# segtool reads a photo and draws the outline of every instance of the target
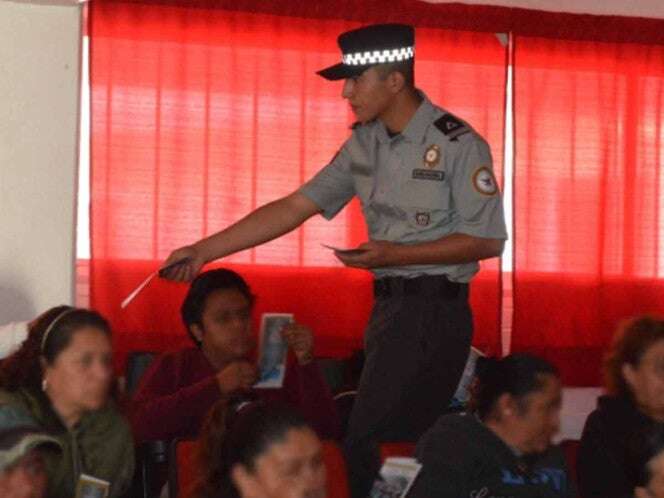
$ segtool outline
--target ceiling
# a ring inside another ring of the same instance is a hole
[[[537,10],[605,15],[615,15],[660,18],[664,19],[664,0],[658,0],[464,0],[458,3],[485,5],[494,5],[525,8]],[[89,0],[0,0],[5,2],[9,1],[18,3],[48,5],[74,6]],[[453,3],[446,0],[424,0],[433,3]]]

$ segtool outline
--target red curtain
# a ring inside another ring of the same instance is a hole
[[[643,313],[664,313],[664,181],[662,149],[663,139],[664,46],[621,44],[518,37],[515,46],[515,122],[516,159],[514,181],[515,244],[513,349],[535,351],[560,364],[566,382],[578,385],[598,385],[602,352],[620,319]]]
[[[124,311],[118,304],[171,250],[227,226],[260,205],[292,192],[329,160],[348,135],[352,117],[340,96],[341,86],[316,77],[315,71],[339,60],[336,35],[359,24],[335,19],[318,19],[187,6],[96,1],[91,3],[91,179],[91,304],[112,320],[120,359],[132,349],[160,350],[179,346],[187,341],[177,314],[186,286],[156,281]],[[224,259],[223,264],[240,270],[259,294],[258,311],[294,311],[297,319],[311,326],[316,336],[319,355],[344,355],[359,346],[371,303],[370,274],[344,269],[320,243],[349,247],[366,239],[365,227],[357,205],[352,203],[330,223],[316,217],[294,232],[265,245]],[[505,71],[505,49],[493,34],[418,28],[417,83],[434,101],[469,121],[491,143],[498,177],[502,172]],[[499,352],[499,284],[498,261],[485,263],[471,291],[476,323],[475,344],[491,352]]]

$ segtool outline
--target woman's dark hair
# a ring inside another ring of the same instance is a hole
[[[111,333],[108,323],[100,314],[95,311],[64,306],[58,306],[48,310],[30,323],[27,338],[18,350],[0,363],[0,387],[10,390],[14,390],[23,387],[40,390],[42,381],[42,367],[39,358],[43,358],[48,365],[52,365],[60,353],[68,347],[74,334],[81,328],[90,327],[98,329],[110,337]],[[44,341],[45,332],[49,333]]]
[[[200,342],[193,334],[190,329],[192,324],[202,325],[202,317],[208,297],[213,293],[219,290],[235,289],[245,296],[252,307],[255,300],[255,298],[245,280],[238,274],[232,270],[224,269],[214,269],[200,274],[193,280],[181,307],[181,316],[190,338],[200,347]]]
[[[652,474],[651,463],[653,459],[664,452],[664,428],[659,424],[650,424],[630,435],[627,446],[627,473],[630,480],[640,487],[648,487],[653,476]]]
[[[476,382],[473,390],[472,409],[476,411],[481,420],[485,420],[490,416],[499,397],[505,393],[509,394],[518,401],[522,400],[528,394],[539,390],[543,387],[546,375],[552,375],[558,378],[558,372],[555,367],[543,359],[527,354],[512,354],[501,359],[493,358],[479,358],[476,369]]]
[[[611,347],[605,359],[604,366],[604,373],[607,390],[612,394],[618,396],[632,397],[631,391],[623,376],[623,365],[630,364],[633,368],[637,368],[643,356],[649,348],[657,342],[664,339],[664,320],[645,316],[631,319],[621,323],[613,339]]]
[[[215,498],[221,496],[225,498],[239,498],[240,495],[231,478],[231,471],[236,465],[240,464],[250,471],[254,470],[256,459],[277,442],[283,441],[290,429],[311,428],[301,415],[286,405],[259,401],[240,403],[236,400],[221,400],[215,404],[209,413],[202,428],[198,458],[201,471],[201,477],[193,494],[198,498]]]

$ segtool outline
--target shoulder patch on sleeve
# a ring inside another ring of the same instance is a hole
[[[498,191],[498,186],[492,171],[489,167],[483,166],[479,166],[473,174],[472,180],[473,186],[478,193],[487,196],[494,196]]]
[[[451,114],[445,114],[433,123],[444,135],[445,135],[452,141],[456,141],[458,137],[470,131],[470,129],[463,123]]]

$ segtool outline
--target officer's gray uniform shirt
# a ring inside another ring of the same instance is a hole
[[[423,95],[423,101],[404,131],[391,139],[383,124],[378,120],[354,127],[352,135],[344,144],[333,160],[299,190],[319,206],[327,219],[333,218],[355,195],[359,197],[371,240],[383,240],[406,244],[432,241],[453,233],[460,233],[483,238],[507,239],[502,200],[494,179],[490,151],[487,142],[466,124],[434,105]],[[478,262],[450,265],[417,265],[373,269],[375,277],[445,274],[453,281],[468,282],[479,269]]]

